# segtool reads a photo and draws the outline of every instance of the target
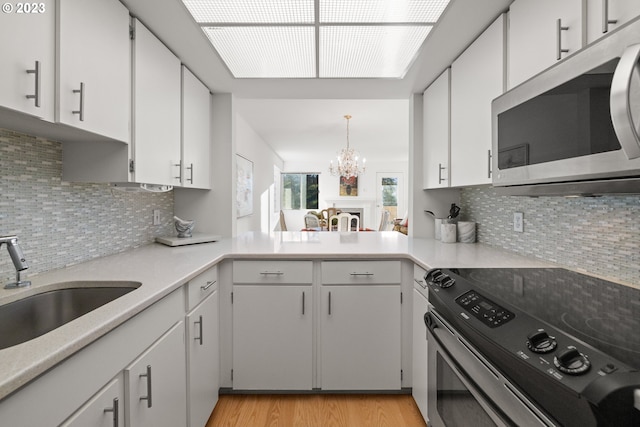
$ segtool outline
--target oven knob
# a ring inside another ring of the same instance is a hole
[[[447,288],[455,284],[455,280],[443,272],[439,269],[435,269],[428,272],[425,276],[425,281],[430,284],[443,288]]]
[[[538,353],[548,353],[552,351],[557,347],[557,343],[555,337],[549,336],[547,332],[543,329],[538,329],[538,330],[528,335],[526,343],[528,348],[533,352]]]
[[[568,348],[559,352],[554,359],[554,365],[562,372],[571,375],[579,375],[589,370],[591,364],[586,355],[582,354],[574,346],[569,346]]]

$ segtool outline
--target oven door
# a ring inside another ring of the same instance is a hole
[[[446,322],[431,308],[424,320],[428,327],[428,416],[431,427],[459,427],[472,425],[476,427],[495,426],[528,426],[535,427],[555,425],[487,361]]]

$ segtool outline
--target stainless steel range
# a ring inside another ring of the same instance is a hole
[[[429,425],[448,427],[468,425],[567,426],[640,426],[640,290],[620,285],[567,270],[555,269],[433,269],[424,277],[429,287],[430,311],[424,315],[429,332]]]

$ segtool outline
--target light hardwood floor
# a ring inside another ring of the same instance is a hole
[[[309,395],[221,395],[206,427],[316,427],[427,427],[411,395],[360,395],[338,394],[311,394]]]

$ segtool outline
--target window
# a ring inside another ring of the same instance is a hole
[[[319,175],[310,173],[283,173],[281,176],[281,193],[282,197],[281,204],[282,209],[295,209],[299,210],[318,209],[319,203]]]

